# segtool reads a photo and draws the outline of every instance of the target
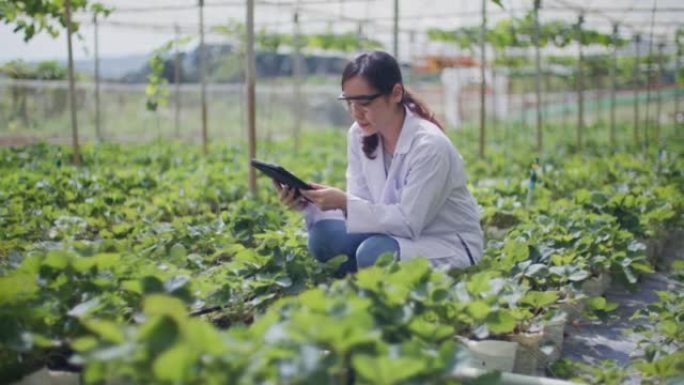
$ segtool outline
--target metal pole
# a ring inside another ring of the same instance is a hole
[[[682,47],[684,44],[684,42],[680,42],[677,38],[676,43],[677,48],[676,49],[675,72],[675,112],[674,119],[675,127],[677,127],[680,113],[680,97],[679,80],[679,76],[681,64]],[[676,36],[679,37],[679,35]]]
[[[584,17],[581,13],[578,17],[577,29],[578,49],[578,61],[577,68],[576,83],[578,98],[577,102],[578,106],[577,141],[577,151],[581,151],[583,141],[584,119],[583,71],[582,67],[583,65],[583,50],[582,25],[584,21]]]
[[[613,26],[612,37],[613,53],[612,64],[610,69],[611,85],[611,100],[610,123],[609,140],[611,148],[615,147],[616,140],[615,135],[616,123],[615,119],[617,79],[616,80],[617,66],[617,53],[618,49],[617,44],[619,24],[614,22]]]
[[[634,79],[634,137],[635,145],[639,145],[640,141],[639,132],[639,91],[640,81],[639,74],[640,52],[641,34],[636,34],[635,39],[636,55],[633,75]]]
[[[647,65],[647,89],[645,111],[645,121],[643,137],[644,139],[644,146],[648,148],[650,139],[649,135],[651,130],[652,124],[650,113],[650,107],[652,91],[653,81],[653,37],[651,33],[649,43],[649,47]]]
[[[498,138],[498,132],[497,109],[497,100],[498,96],[497,89],[497,73],[495,65],[493,64],[491,70],[491,74],[492,94],[490,99],[491,115],[492,113],[491,124],[492,129],[491,132],[491,136],[494,140],[495,144]],[[492,58],[492,63],[496,62],[494,58]],[[496,53],[493,54],[496,55]]]
[[[662,84],[664,73],[664,56],[663,54],[665,43],[661,41],[658,45],[658,59],[659,73],[656,84],[657,88],[657,98],[655,120],[655,140],[656,144],[660,141],[661,127],[660,123],[660,119],[662,104]]]
[[[485,77],[486,55],[485,47],[486,33],[486,4],[488,0],[482,0],[482,14],[481,37],[481,87],[480,91],[481,95],[480,125],[479,154],[480,158],[484,158],[485,154],[485,131],[486,105],[485,101],[486,93],[486,81]]]
[[[175,98],[174,127],[175,137],[178,138],[180,137],[180,120],[181,98],[180,90],[181,76],[181,60],[180,51],[178,46],[180,37],[180,28],[178,24],[174,24],[175,41],[174,70]]]
[[[298,153],[300,145],[300,134],[302,123],[302,118],[303,108],[301,87],[303,70],[301,52],[301,43],[300,34],[299,15],[298,11],[295,11],[294,16],[294,40],[293,61],[293,70],[294,80],[293,84],[294,90],[294,101],[293,105],[294,109],[294,124],[293,129],[295,153]]]
[[[96,139],[98,143],[102,141],[101,123],[101,119],[100,86],[100,71],[99,48],[99,33],[97,13],[93,14],[94,32],[94,49],[95,81],[95,123]]]
[[[206,49],[204,39],[204,16],[203,12],[204,6],[204,0],[199,0],[199,12],[200,46],[200,70],[201,92],[201,108],[202,130],[202,136],[203,150],[206,155],[208,152],[208,140],[207,117],[206,86]]]
[[[255,64],[254,41],[254,0],[247,0],[246,21],[247,36],[246,59],[246,95],[248,106],[248,142],[248,162],[252,159],[256,157],[256,140],[255,117],[255,79],[256,75]],[[253,197],[256,197],[257,192],[256,187],[256,176],[254,168],[248,165],[249,175],[249,188]]]
[[[399,54],[398,50],[399,42],[398,44],[399,26],[399,0],[394,0],[393,29],[393,53],[394,57],[398,60]]]
[[[76,109],[76,102],[73,58],[72,35],[71,8],[71,0],[65,0],[65,20],[67,28],[68,63],[69,89],[70,108],[72,127],[72,141],[74,150],[73,161],[75,165],[81,165],[81,157],[78,136],[78,129]]]
[[[541,98],[541,77],[540,40],[539,11],[541,4],[541,0],[534,0],[534,22],[535,56],[535,64],[536,72],[535,76],[536,108],[537,147],[537,149],[540,154],[543,150],[543,140],[542,121]]]

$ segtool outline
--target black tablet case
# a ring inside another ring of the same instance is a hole
[[[281,184],[298,189],[305,190],[311,190],[314,188],[297,177],[282,167],[278,165],[260,161],[256,159],[251,159],[251,165]]]

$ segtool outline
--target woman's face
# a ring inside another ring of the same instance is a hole
[[[389,95],[385,95],[381,94],[375,89],[363,78],[359,76],[355,76],[345,81],[342,87],[343,95],[347,100],[348,109],[353,118],[360,127],[364,136],[369,136],[377,133],[386,127],[398,110],[398,104],[401,100],[401,85],[397,84]]]

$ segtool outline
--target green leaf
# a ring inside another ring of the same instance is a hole
[[[77,305],[66,314],[73,317],[80,317],[86,314],[90,313],[100,305],[100,301],[97,297],[90,300]]]
[[[330,303],[328,298],[326,298],[325,293],[320,289],[316,288],[311,290],[306,291],[300,294],[299,299],[303,305],[307,306],[313,310],[323,311],[327,311],[328,307]]]
[[[76,351],[81,352],[85,352],[90,350],[94,348],[99,344],[96,338],[89,336],[85,337],[81,337],[76,339],[69,344]]]
[[[38,291],[38,286],[35,277],[32,275],[20,273],[14,273],[16,274],[4,277],[0,277],[0,304],[7,304],[26,300],[34,296]]]
[[[587,305],[590,309],[597,310],[605,310],[607,306],[608,303],[604,297],[592,297],[587,300]]]
[[[69,263],[70,255],[65,252],[59,251],[50,251],[43,262],[43,266],[48,266],[58,270],[64,269]]]
[[[543,308],[554,303],[554,302],[558,300],[559,296],[558,292],[554,291],[547,291],[543,292],[539,291],[528,291],[521,300],[522,303],[529,305],[534,308],[538,309]]]
[[[186,318],[187,316],[186,306],[180,299],[164,295],[154,294],[144,298],[143,305],[143,311],[149,315],[168,315],[178,321]]]
[[[586,280],[590,275],[588,271],[583,269],[578,268],[571,272],[568,276],[568,280],[575,282],[578,282]]]
[[[536,263],[529,266],[525,271],[525,276],[530,277],[543,277],[548,276],[549,272],[549,271],[548,267],[544,264],[540,263]]]
[[[372,291],[376,291],[380,289],[384,276],[384,272],[380,269],[376,267],[369,267],[371,268],[361,269],[355,276],[355,282],[359,288],[366,289]]]
[[[200,319],[192,318],[194,319],[190,319],[183,331],[187,345],[199,352],[206,352],[213,355],[221,355],[225,350],[224,340],[222,335],[211,325]]]
[[[426,362],[412,357],[377,357],[363,354],[359,354],[352,357],[352,365],[360,376],[371,383],[382,385],[387,385],[396,384],[409,379],[425,369]]]
[[[179,344],[178,344],[163,352],[156,360],[153,365],[153,372],[156,378],[160,380],[180,383],[184,381],[187,376],[189,369],[192,364],[193,359],[192,355],[187,347]]]
[[[499,310],[489,314],[486,321],[489,328],[493,333],[498,334],[504,334],[512,332],[516,326],[516,322],[514,317],[508,311],[504,310]]]
[[[472,315],[475,320],[481,320],[485,319],[491,310],[489,304],[480,300],[479,300],[466,304],[466,308],[469,314]]]
[[[489,281],[491,278],[490,272],[481,272],[477,273],[470,278],[467,283],[467,288],[469,292],[477,296],[486,293],[490,290],[490,286]]]
[[[92,332],[102,338],[110,342],[117,343],[122,343],[126,340],[123,332],[116,323],[111,321],[94,319],[89,319],[87,320],[83,320],[81,321],[84,326]]]
[[[179,243],[175,243],[171,248],[169,252],[170,259],[177,263],[186,261],[185,260],[187,255],[187,251],[185,247],[181,244]]]
[[[292,286],[293,282],[291,278],[288,276],[281,276],[277,278],[274,281],[278,286],[286,288]]]
[[[417,335],[425,339],[429,340],[438,341],[453,336],[455,332],[454,328],[450,326],[438,323],[429,322],[422,318],[414,318],[409,325],[410,330]]]

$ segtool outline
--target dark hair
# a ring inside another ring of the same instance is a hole
[[[402,77],[399,65],[394,57],[387,53],[382,51],[373,51],[371,52],[363,53],[359,55],[345,66],[342,76],[341,85],[343,86],[346,81],[356,76],[360,76],[379,92],[386,95],[391,93],[392,89],[397,83],[402,85],[403,89],[403,94],[401,104],[422,118],[433,123],[443,130],[442,126],[422,100],[418,98],[403,85]],[[379,136],[377,133],[373,135],[363,137],[362,145],[365,154],[369,159],[374,159],[373,153],[376,149],[379,143]]]

